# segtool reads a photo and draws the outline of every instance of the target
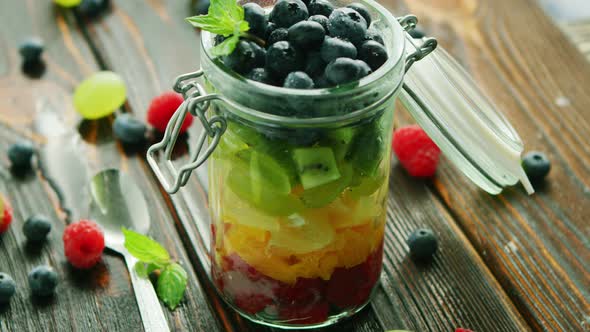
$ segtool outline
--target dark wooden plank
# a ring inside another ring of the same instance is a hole
[[[491,270],[535,331],[581,331],[587,329],[590,309],[590,229],[586,226],[590,213],[590,157],[587,141],[590,131],[590,99],[585,88],[590,86],[590,67],[583,57],[533,1],[480,1],[468,2],[448,0],[435,2],[422,1],[406,2],[410,10],[421,18],[427,32],[441,37],[441,44],[462,61],[521,134],[528,150],[547,151],[553,167],[545,185],[538,186],[535,196],[527,196],[521,188],[515,187],[496,197],[484,193],[473,185],[445,160],[433,186]]]
[[[448,331],[457,326],[467,326],[479,331],[521,331],[529,329],[500,287],[445,209],[423,183],[410,181],[399,168],[395,168],[392,178],[392,195],[386,248],[385,273],[372,306],[354,319],[334,327],[333,331],[379,331],[396,328],[409,328],[417,331],[430,330]],[[130,109],[140,117],[144,116],[147,103],[155,95],[168,87],[174,76],[195,69],[198,63],[199,37],[182,21],[189,13],[183,4],[161,1],[153,1],[141,6],[138,2],[116,1],[114,13],[97,23],[88,25],[89,35],[107,66],[119,72],[132,82],[156,81],[149,86],[134,90],[129,99]],[[195,267],[207,289],[208,216],[205,191],[195,176],[188,187],[170,198],[180,222],[178,226],[186,245],[194,250],[189,254],[195,263],[201,260]],[[431,266],[417,267],[407,257],[405,237],[419,225],[426,225],[434,229],[441,237],[442,251]],[[266,329],[246,322],[227,309],[217,297],[211,297],[225,328],[240,331],[261,331]],[[174,61],[169,61],[169,49],[176,49]],[[120,45],[127,45],[125,50],[119,51]],[[190,134],[194,139],[197,129]]]
[[[77,83],[87,75],[100,69],[71,12],[54,9],[50,3],[19,2],[2,2],[0,9],[0,19],[3,23],[0,42],[0,51],[4,56],[0,57],[0,120],[3,124],[0,155],[4,156],[8,145],[18,138],[14,131],[6,129],[7,124],[18,132],[26,134],[42,143],[43,138],[34,133],[32,123],[36,112],[48,101],[70,128],[79,127],[85,139],[83,146],[92,172],[109,167],[118,167],[131,174],[146,194],[149,203],[152,222],[152,235],[166,247],[188,270],[190,280],[185,299],[179,308],[173,312],[164,309],[172,329],[198,331],[219,329],[217,321],[209,307],[174,228],[174,218],[151,176],[147,178],[144,162],[132,154],[126,155],[112,137],[110,126],[112,119],[80,122],[71,105],[71,93]],[[52,331],[85,330],[116,330],[131,331],[142,330],[141,322],[125,266],[118,256],[104,254],[104,264],[86,273],[77,272],[68,267],[62,252],[61,234],[65,225],[59,205],[49,186],[36,176],[23,181],[15,180],[6,169],[8,161],[2,156],[3,176],[0,180],[2,192],[6,192],[16,209],[16,220],[10,231],[2,237],[0,260],[0,268],[14,275],[19,283],[19,294],[7,312],[0,313],[3,331],[22,331],[48,329]],[[25,277],[31,266],[41,262],[49,262],[56,267],[65,280],[53,305],[39,304],[29,300]],[[47,49],[44,55],[47,62],[47,73],[39,80],[31,80],[23,77],[19,70],[20,61],[16,47],[21,39],[30,34],[39,35],[45,40]],[[55,218],[56,222],[51,241],[40,253],[30,254],[24,246],[24,238],[21,231],[23,220],[34,212],[43,212]]]

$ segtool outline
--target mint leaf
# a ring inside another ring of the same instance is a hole
[[[188,276],[185,270],[177,263],[173,263],[166,266],[161,273],[158,279],[157,286],[157,293],[160,298],[171,310],[175,309],[183,298],[187,283]]]
[[[139,261],[135,264],[134,268],[138,276],[142,278],[147,278],[148,275],[146,265],[145,263]]]
[[[143,263],[153,263],[161,265],[168,264],[170,261],[170,257],[167,251],[156,241],[148,237],[127,229],[121,228],[125,237],[125,241],[124,245],[131,255],[133,256]]]
[[[187,21],[196,27],[225,37],[231,37],[212,49],[213,56],[221,56],[231,54],[234,50],[239,40],[240,36],[245,35],[250,28],[248,22],[244,20],[244,9],[234,0],[211,0],[207,15],[200,15],[187,18]]]

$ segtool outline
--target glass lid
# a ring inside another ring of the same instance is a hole
[[[400,98],[402,102],[418,123],[436,143],[447,157],[469,178],[483,189],[492,194],[499,194],[504,187],[521,182],[530,195],[534,191],[521,165],[521,154],[524,147],[520,138],[512,126],[483,93],[465,70],[443,49],[439,46],[428,55],[412,63],[405,77],[403,89]],[[418,48],[407,47],[408,57]],[[415,45],[413,38],[407,35],[407,42]]]

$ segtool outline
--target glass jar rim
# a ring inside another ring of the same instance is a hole
[[[309,90],[285,88],[261,83],[237,75],[227,68],[218,65],[216,57],[211,54],[212,42],[212,33],[202,30],[201,41],[202,52],[205,56],[200,60],[209,62],[209,66],[217,69],[216,75],[221,75],[223,80],[230,80],[236,89],[251,89],[269,94],[273,94],[292,97],[311,98],[320,98],[325,97],[336,98],[356,90],[372,85],[389,76],[388,74],[399,67],[404,65],[406,41],[403,29],[395,16],[387,9],[375,1],[371,0],[358,0],[371,10],[378,12],[382,19],[386,20],[388,25],[393,29],[394,53],[390,55],[387,61],[376,71],[356,82],[336,87]],[[375,107],[367,107],[348,114],[340,114],[321,117],[303,118],[296,118],[288,116],[278,115],[259,111],[240,105],[246,114],[262,120],[276,123],[296,125],[316,125],[355,119],[363,116],[370,112]],[[401,86],[403,75],[401,75],[392,92],[388,96],[393,95]],[[223,96],[219,98],[236,106],[234,102],[229,102],[227,97]],[[373,104],[379,105],[384,103],[380,100]]]

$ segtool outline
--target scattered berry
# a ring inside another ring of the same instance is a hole
[[[325,31],[321,24],[313,21],[302,21],[295,24],[288,29],[288,40],[295,46],[305,50],[313,49],[321,46],[324,40],[325,36]]]
[[[456,327],[455,332],[474,332],[474,331],[464,328],[457,328]]]
[[[304,71],[312,78],[316,78],[320,76],[324,73],[327,63],[322,59],[320,51],[315,51],[310,53],[307,58],[307,60]]]
[[[20,44],[19,48],[19,52],[22,58],[24,63],[37,63],[41,61],[41,56],[44,50],[44,45],[41,39],[34,37],[27,39]]]
[[[89,268],[95,265],[100,259],[105,246],[103,233],[96,223],[86,220],[81,220],[81,221],[68,225],[64,231],[63,238],[65,255],[70,263],[76,268],[85,269]]]
[[[304,65],[304,57],[302,53],[288,42],[286,41],[279,41],[270,46],[267,51],[266,59],[267,69],[271,71],[271,73],[279,77],[284,77],[291,72],[303,69]],[[284,0],[278,3],[285,2],[289,0]]]
[[[528,153],[524,156],[522,161],[522,165],[529,179],[534,182],[539,181],[546,177],[552,167],[549,160],[545,154],[541,152],[534,151]]]
[[[78,7],[78,10],[81,15],[91,18],[96,17],[99,15],[109,7],[109,0],[83,0]]]
[[[249,72],[246,76],[248,79],[267,84],[273,84],[274,82],[273,78],[272,77],[265,68],[254,68],[253,70]]]
[[[338,58],[327,65],[325,72],[326,76],[329,81],[335,85],[339,85],[355,81],[361,78],[364,71],[361,67],[357,61],[349,58]]]
[[[355,46],[351,43],[347,41],[337,38],[325,38],[320,50],[322,59],[327,63],[329,63],[338,58],[345,58],[356,59],[357,55],[357,50]]]
[[[415,28],[409,31],[410,36],[411,36],[414,38],[419,39],[425,37],[425,32],[424,34],[423,30],[418,27],[415,27]]]
[[[351,8],[357,12],[365,19],[367,27],[371,25],[372,20],[371,15],[367,7],[360,3],[353,3],[346,6],[347,8]]]
[[[381,67],[388,59],[388,55],[385,47],[381,44],[375,41],[367,41],[363,43],[358,52],[358,58],[362,60],[368,64],[374,71]]]
[[[195,15],[204,15],[208,14],[209,9],[210,5],[210,0],[197,0],[193,2],[193,6],[192,7],[194,16]]]
[[[308,5],[309,13],[310,16],[317,15],[322,15],[326,17],[329,17],[335,9],[333,5],[329,1],[325,0],[311,0]]]
[[[332,12],[332,13],[329,17],[328,28],[331,36],[341,38],[349,41],[356,45],[361,43],[365,38],[367,27],[367,22],[358,12],[350,8],[338,8]]]
[[[261,37],[265,37],[265,31],[267,26],[268,20],[263,8],[256,3],[247,3],[243,5],[244,13],[244,18],[249,24],[250,29],[249,32]]]
[[[324,29],[325,32],[329,31],[328,30],[328,19],[326,16],[320,15],[314,15],[309,17],[308,21],[312,21],[321,24]]]
[[[58,5],[62,7],[71,8],[69,7],[74,7],[80,4],[81,0],[54,0],[54,2]]]
[[[11,223],[13,218],[12,213],[12,209],[8,201],[7,200],[3,200],[3,212],[0,219],[0,234],[6,232]],[[1,195],[0,199],[2,199]]]
[[[183,99],[181,95],[174,92],[165,92],[152,100],[147,113],[147,122],[153,126],[157,130],[161,132],[165,131],[167,125],[177,108],[183,103]],[[180,133],[185,133],[194,120],[191,114],[187,114],[185,119],[180,129]]]
[[[287,28],[296,23],[300,21],[306,20],[309,16],[308,10],[305,4],[300,0],[281,0],[276,3],[272,10],[270,14],[270,21],[274,22],[277,26]]]
[[[51,230],[52,225],[49,219],[45,216],[40,214],[29,217],[25,222],[23,226],[23,232],[28,241],[33,242],[40,242],[45,240],[48,234]]]
[[[145,139],[145,134],[147,129],[145,124],[137,119],[131,114],[127,113],[123,113],[125,114],[118,115],[114,122],[113,129],[114,134],[117,139],[126,144],[137,144],[143,142]]]
[[[44,297],[53,295],[58,284],[58,276],[56,272],[49,266],[42,265],[36,267],[29,273],[28,278],[29,284],[31,291],[34,296],[40,296]]]
[[[381,45],[385,45],[383,38],[380,32],[373,28],[369,28],[366,33],[365,36],[365,41],[369,41],[370,40],[375,41],[381,44]]]
[[[392,145],[395,153],[402,166],[407,170],[410,175],[417,177],[429,177],[435,174],[440,154],[440,150],[436,145],[420,127],[416,125],[411,125],[395,130]]]
[[[29,141],[24,140],[16,143],[10,146],[8,152],[8,157],[11,162],[12,166],[16,168],[27,168],[31,167],[31,161],[35,151],[33,144]]]
[[[279,41],[284,41],[288,40],[288,29],[282,28],[278,28],[271,32],[268,40],[268,44],[271,45]]]
[[[87,78],[80,84],[76,87],[73,98],[76,111],[81,114],[84,118],[93,120],[101,118],[111,114],[123,105],[126,99],[126,95],[127,89],[125,83],[120,75],[110,71],[100,71]]]
[[[242,40],[238,42],[238,43],[235,49],[230,55],[224,56],[223,60],[224,64],[236,72],[241,74],[245,74],[251,70],[256,67],[256,53],[251,43],[247,41]]]
[[[314,85],[313,81],[305,72],[297,71],[298,72],[293,72],[288,75],[285,80],[283,85],[285,88],[302,89],[313,89]]]
[[[0,273],[0,305],[8,303],[12,297],[15,293],[16,289],[16,285],[14,281],[8,274],[1,272]]]
[[[413,259],[418,260],[427,260],[431,258],[437,250],[438,246],[437,239],[433,232],[429,229],[418,229],[411,234],[408,239],[407,243],[410,249],[410,253]]]

